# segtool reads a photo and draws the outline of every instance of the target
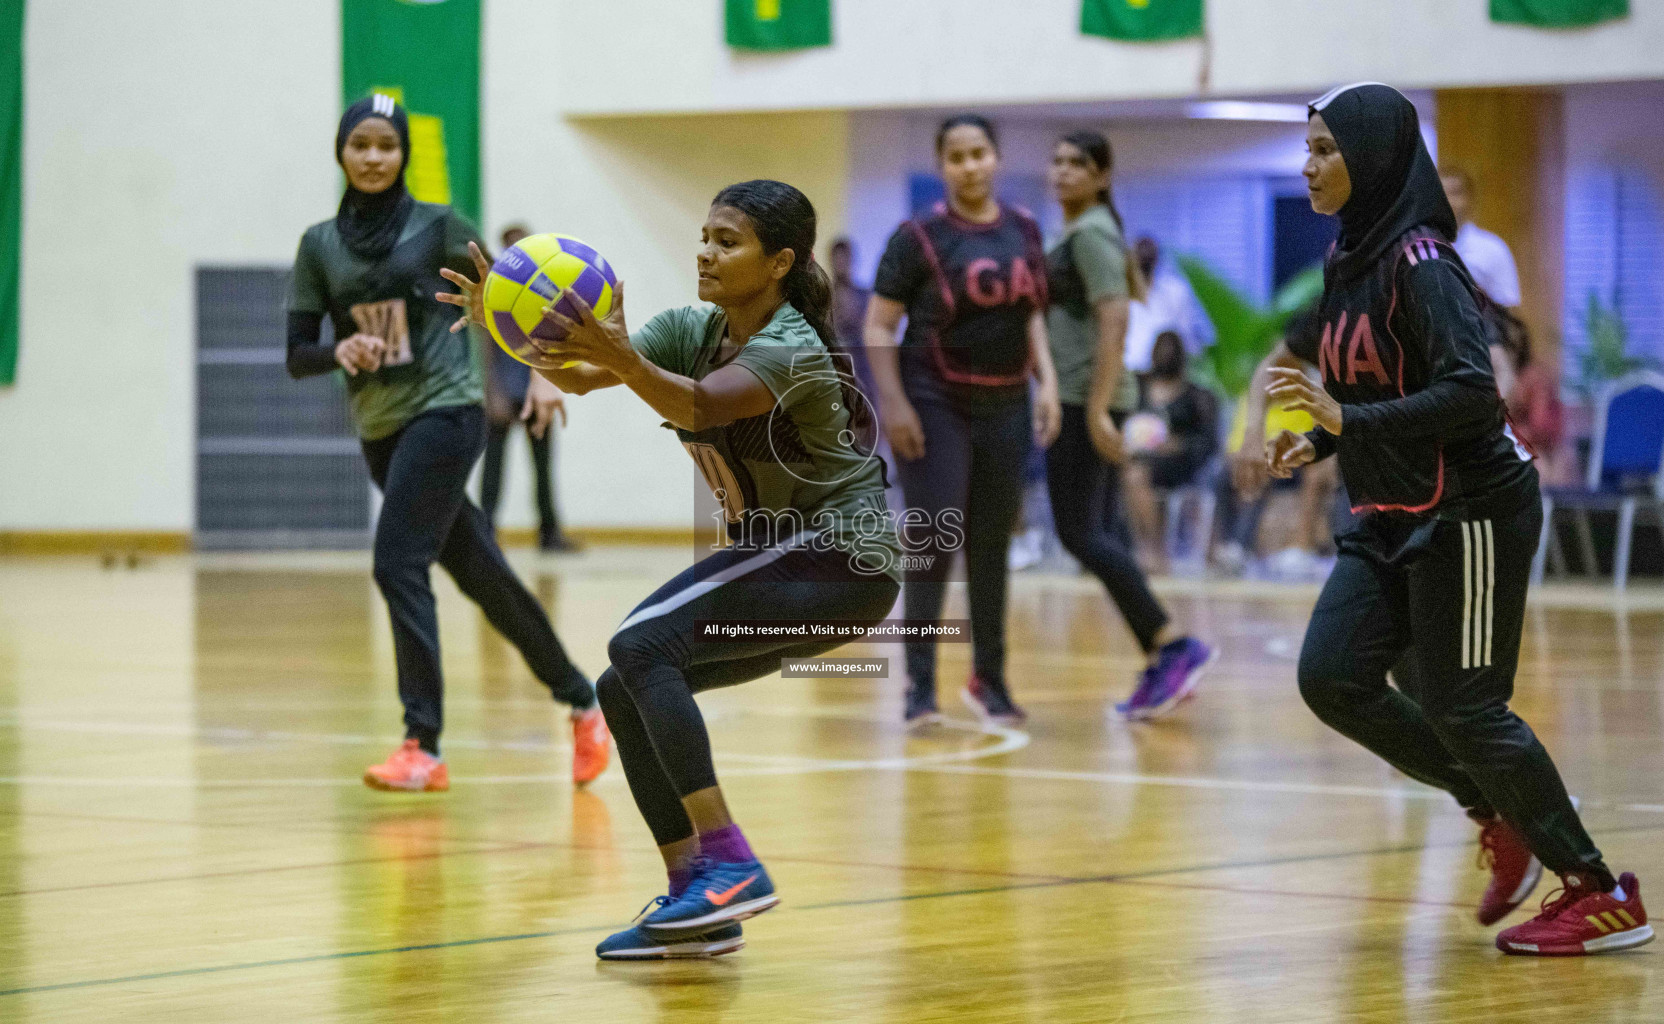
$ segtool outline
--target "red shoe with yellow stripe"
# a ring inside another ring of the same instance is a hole
[[[1577,956],[1616,951],[1636,947],[1652,941],[1654,934],[1641,901],[1636,875],[1626,872],[1618,880],[1618,889],[1611,893],[1600,892],[1589,886],[1588,880],[1579,876],[1563,876],[1562,881],[1564,888],[1544,901],[1541,913],[1532,920],[1505,930],[1498,935],[1497,946],[1505,953],[1517,955],[1554,956]]]

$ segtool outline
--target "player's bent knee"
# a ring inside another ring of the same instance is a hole
[[[632,627],[615,633],[608,642],[608,658],[620,683],[627,687],[632,679],[641,675],[644,670],[667,660],[646,631],[639,627]]]
[[[609,666],[595,682],[597,700],[606,716],[610,719],[616,718],[616,710],[632,700],[617,671]]]
[[[1302,652],[1297,673],[1298,688],[1303,701],[1319,718],[1327,722],[1336,717],[1347,702],[1344,677],[1338,667],[1329,663],[1329,659],[1319,656],[1312,656],[1308,650]]]
[[[378,587],[384,591],[404,585],[420,575],[426,567],[420,563],[395,555],[389,555],[378,552],[373,558],[372,575]]]

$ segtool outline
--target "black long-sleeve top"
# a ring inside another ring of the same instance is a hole
[[[1376,271],[1344,281],[1330,279],[1320,304],[1321,332],[1291,342],[1291,352],[1319,366],[1327,393],[1342,405],[1342,430],[1338,437],[1319,427],[1309,435],[1320,458],[1338,453],[1343,478],[1356,511],[1462,515],[1464,510],[1511,490],[1534,474],[1529,455],[1510,433],[1493,375],[1489,351],[1490,332],[1474,287],[1455,252],[1429,229],[1417,228],[1407,233],[1380,262]]]
[[[289,311],[287,318],[286,351],[286,367],[290,376],[297,380],[338,369],[333,347],[319,343],[323,314],[306,311]]]

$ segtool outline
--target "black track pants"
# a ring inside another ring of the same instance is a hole
[[[1541,525],[1541,501],[1534,481],[1486,517],[1455,521],[1372,514],[1341,540],[1341,554],[1314,611],[1300,656],[1299,683],[1303,699],[1324,722],[1366,747],[1412,778],[1448,791],[1476,817],[1496,811],[1521,831],[1537,857],[1555,873],[1584,872],[1603,882],[1611,880],[1600,853],[1578,818],[1553,761],[1530,727],[1509,708],[1520,645],[1530,567]],[[1390,668],[1398,689],[1387,683]]]

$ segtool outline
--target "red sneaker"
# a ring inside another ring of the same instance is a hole
[[[1563,890],[1545,900],[1540,914],[1532,920],[1502,931],[1497,938],[1497,947],[1507,954],[1545,956],[1577,956],[1628,949],[1652,941],[1654,934],[1641,901],[1637,879],[1633,873],[1625,873],[1617,880],[1627,899],[1620,901],[1610,893],[1602,893],[1589,888],[1585,880],[1577,876],[1563,876]]]
[[[594,780],[604,771],[609,762],[611,739],[603,714],[598,706],[576,714],[572,716],[574,736],[573,778],[576,785],[584,785]]]
[[[1020,727],[1026,722],[1027,713],[1014,703],[1004,682],[987,680],[973,674],[961,694],[965,703],[979,719],[989,724],[1010,727]]]
[[[449,789],[448,768],[444,762],[421,749],[417,739],[407,739],[384,763],[367,768],[363,777],[364,783],[371,788],[388,791],[441,792]]]
[[[1479,866],[1491,870],[1491,879],[1479,906],[1477,916],[1480,925],[1491,925],[1505,917],[1521,904],[1537,886],[1543,873],[1542,864],[1530,851],[1519,832],[1498,815],[1483,823],[1480,838]]]

